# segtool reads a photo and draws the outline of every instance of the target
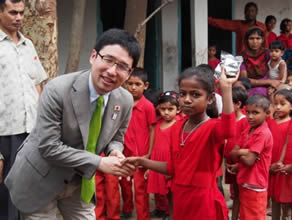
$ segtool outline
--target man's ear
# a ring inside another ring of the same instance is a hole
[[[97,56],[97,53],[95,49],[93,49],[91,53],[89,61],[91,65],[92,63],[93,65],[93,63]]]

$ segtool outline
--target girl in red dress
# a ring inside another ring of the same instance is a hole
[[[158,106],[157,106],[161,119],[157,123],[155,127],[155,136],[153,150],[151,156],[151,160],[160,161],[170,161],[170,136],[171,128],[177,120],[177,113],[179,112],[178,93],[171,91],[163,92],[158,99]],[[169,192],[169,188],[170,184],[168,183],[167,176],[150,170],[148,177],[148,193],[154,193],[155,204],[156,208],[153,212],[153,217],[163,217],[164,220],[169,217],[169,202],[167,196]]]
[[[272,154],[272,160],[270,168],[269,190],[268,192],[272,199],[272,219],[280,219],[281,211],[281,203],[284,209],[283,215],[287,215],[288,210],[287,208],[288,206],[290,210],[292,206],[292,190],[291,192],[292,184],[292,151],[291,124],[292,96],[292,91],[289,89],[283,89],[276,92],[274,96],[274,112],[275,120],[271,119],[268,120],[269,127],[273,136],[274,142]]]
[[[273,32],[273,30],[275,27],[277,21],[275,16],[271,15],[268,15],[265,20],[265,23],[267,31],[267,37],[268,45],[270,45],[270,43],[277,39],[277,35]]]
[[[277,40],[281,40],[284,44],[286,49],[288,48],[288,43],[289,39],[292,39],[292,20],[287,18],[286,18],[282,20],[280,24],[280,30],[281,34],[277,37]]]
[[[171,133],[171,157],[169,162],[154,161],[141,157],[126,158],[123,163],[129,163],[144,167],[164,174],[172,176],[173,214],[173,220],[180,220],[184,219],[193,220],[228,220],[228,212],[224,198],[217,186],[216,175],[221,166],[223,155],[223,144],[225,139],[234,136],[235,116],[233,110],[232,94],[231,89],[238,76],[233,78],[227,78],[223,69],[219,82],[222,93],[223,109],[220,119],[210,119],[206,113],[207,108],[215,101],[215,80],[213,75],[214,71],[211,69],[203,67],[192,67],[185,70],[180,77],[178,81],[179,89],[179,102],[182,112],[187,116],[182,120],[178,121],[172,126]]]

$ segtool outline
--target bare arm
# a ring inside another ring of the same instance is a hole
[[[240,156],[240,162],[246,166],[248,166],[248,167],[253,165],[256,161],[258,157],[258,154],[254,152],[249,152],[245,155]]]
[[[282,82],[280,83],[285,83],[287,78],[287,70],[286,63],[282,61],[281,63],[280,61],[279,68],[279,77],[278,79]]]
[[[167,172],[167,162],[155,161],[148,159],[144,157],[127,157],[126,159],[122,161],[122,165],[124,165],[128,163],[135,165],[137,168],[137,166],[141,166],[147,169],[154,170],[152,171],[158,172],[162,174],[169,175]]]
[[[149,159],[151,156],[152,152],[155,138],[155,127],[154,125],[150,125],[149,128],[150,135],[149,146],[149,150],[147,155],[145,156]]]
[[[241,77],[248,78],[250,80],[252,87],[265,86],[273,86],[271,87],[277,88],[281,83],[281,81],[279,80],[274,80],[268,79],[262,80],[250,78],[248,77],[247,72],[246,70],[241,70],[240,75]]]

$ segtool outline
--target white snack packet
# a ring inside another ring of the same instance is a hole
[[[243,60],[242,56],[234,56],[224,51],[221,51],[221,53],[220,57],[221,61],[217,66],[215,69],[215,78],[219,79],[220,77],[221,71],[221,67],[222,65],[225,69],[228,76],[236,76],[236,73],[239,71],[241,63],[243,62]]]

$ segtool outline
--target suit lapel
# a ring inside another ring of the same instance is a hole
[[[81,73],[81,74],[76,80],[72,87],[71,96],[73,108],[81,133],[83,141],[84,149],[86,148],[88,137],[90,118],[90,109],[89,92],[88,79],[89,75],[89,71],[85,72],[87,73]]]

